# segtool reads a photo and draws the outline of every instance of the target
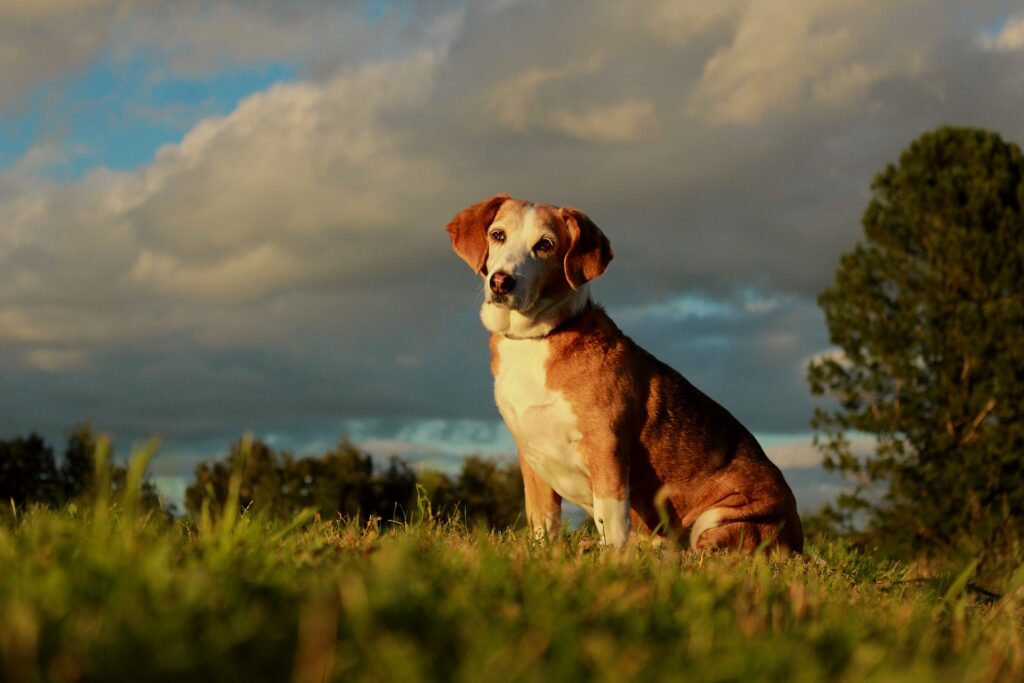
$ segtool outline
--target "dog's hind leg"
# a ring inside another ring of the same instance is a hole
[[[708,528],[698,535],[691,534],[691,548],[695,550],[708,550],[724,548],[752,551],[756,550],[763,540],[760,525],[749,522],[727,522],[712,528]]]
[[[734,521],[723,519],[725,511],[719,508],[707,511],[698,518],[691,532],[690,543],[693,550],[736,549],[751,552],[763,546],[766,551],[779,550],[785,555],[794,550],[800,550],[784,533],[784,523],[770,523],[738,519]]]

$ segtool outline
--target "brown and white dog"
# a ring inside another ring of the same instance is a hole
[[[460,211],[447,226],[454,250],[484,281],[483,325],[492,332],[490,343],[497,405],[517,444],[525,488],[526,515],[532,529],[541,536],[558,533],[562,498],[578,504],[593,516],[605,544],[622,547],[632,531],[688,534],[691,549],[737,547],[750,550],[763,545],[784,551],[801,551],[804,538],[793,495],[778,468],[770,462],[752,435],[729,412],[625,336],[591,298],[588,282],[601,275],[614,255],[606,237],[590,219],[578,210],[528,202],[500,194]]]

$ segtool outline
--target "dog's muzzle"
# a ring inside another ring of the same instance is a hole
[[[515,277],[506,273],[496,272],[491,275],[489,281],[489,285],[491,292],[497,295],[502,296],[509,294],[515,287]]]

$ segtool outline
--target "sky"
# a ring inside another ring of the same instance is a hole
[[[832,351],[816,297],[831,281],[839,256],[857,243],[873,177],[918,135],[944,124],[986,127],[1019,144],[1024,135],[1024,3],[979,1],[727,0],[425,2],[197,0],[0,0],[0,439],[37,431],[60,447],[70,427],[85,420],[114,437],[120,454],[153,435],[163,442],[153,467],[158,482],[177,496],[198,460],[219,457],[244,431],[299,454],[322,452],[345,435],[370,452],[451,470],[467,452],[508,458],[515,448],[494,407],[485,332],[479,322],[480,282],[451,251],[444,226],[459,209],[497,193],[584,210],[609,237],[617,257],[592,290],[624,331],[737,415],[788,473],[804,510],[834,494],[838,482],[821,474],[808,425],[814,405],[804,375],[808,359]]]

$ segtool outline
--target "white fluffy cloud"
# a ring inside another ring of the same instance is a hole
[[[88,350],[138,334],[143,337],[185,326],[219,325],[223,308],[252,306],[252,327],[262,323],[260,302],[308,288],[351,287],[360,280],[383,281],[381,270],[408,262],[433,239],[433,225],[409,223],[411,207],[428,204],[444,181],[437,161],[408,158],[401,153],[401,135],[384,122],[390,113],[419,107],[432,80],[435,57],[423,54],[397,62],[373,64],[350,70],[325,83],[281,85],[247,99],[229,116],[202,122],[178,144],[161,149],[153,163],[133,172],[115,173],[100,169],[69,185],[47,184],[25,163],[4,175],[0,207],[5,224],[0,236],[0,320],[0,341],[20,344],[29,362],[42,369],[56,369],[82,359]],[[57,345],[81,345],[58,351]]]
[[[767,116],[788,114],[807,107],[840,108],[867,111],[873,103],[869,93],[872,86],[888,80],[915,79],[927,74],[929,51],[946,37],[945,8],[933,3],[917,0],[895,4],[881,0],[862,2],[851,0],[804,0],[782,3],[765,0],[750,0],[742,8],[730,43],[719,48],[705,64],[701,80],[692,95],[691,104],[698,112],[715,121],[749,124],[758,123]]]
[[[561,67],[547,68],[542,67],[532,68],[513,77],[509,81],[495,85],[489,94],[487,110],[502,126],[514,132],[521,133],[537,130],[561,133],[580,140],[598,142],[633,142],[653,125],[654,105],[652,100],[631,98],[611,103],[582,106],[572,98],[559,97],[560,86],[566,81],[581,75],[592,75],[600,70],[600,60],[591,59]]]
[[[440,166],[433,160],[410,159],[401,152],[401,134],[385,124],[388,114],[420,106],[431,83],[435,59],[428,54],[391,64],[375,64],[355,69],[323,84],[304,83],[278,86],[243,102],[228,118],[203,123],[179,144],[160,151],[154,164],[125,181],[120,190],[130,203],[123,211],[136,225],[143,246],[131,270],[132,281],[163,291],[183,293],[197,299],[224,297],[226,302],[247,300],[388,264],[388,244],[417,242],[426,226],[408,226],[407,202],[425,201],[438,190]],[[395,201],[399,187],[404,200]]]

